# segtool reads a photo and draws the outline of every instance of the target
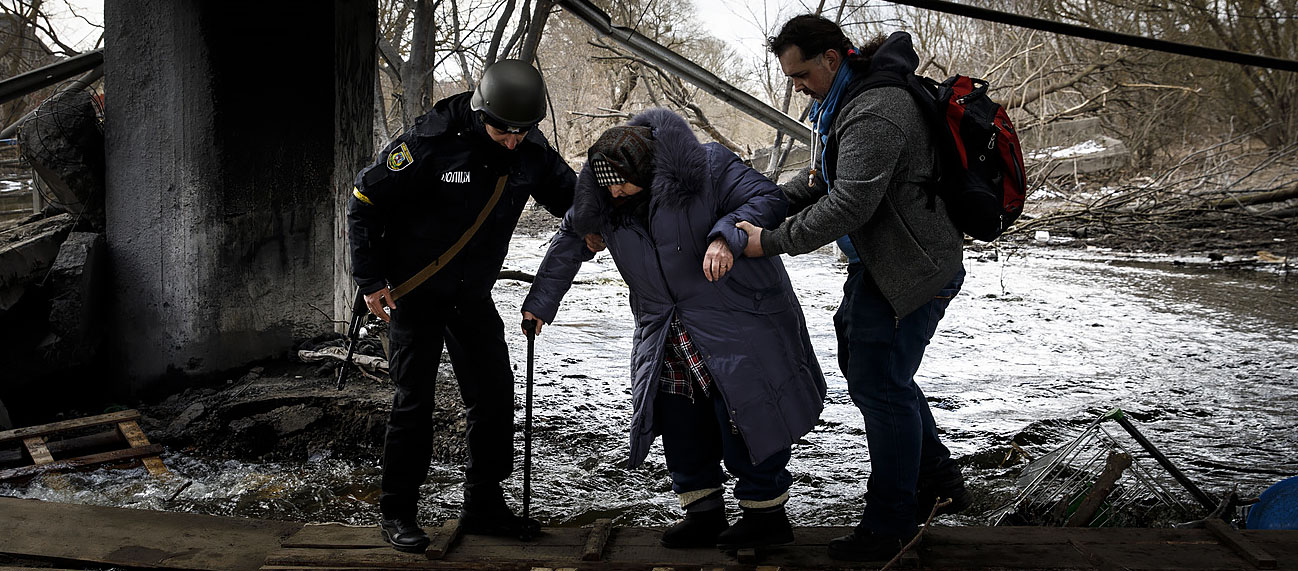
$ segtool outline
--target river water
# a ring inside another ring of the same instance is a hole
[[[943,521],[952,524],[986,524],[993,511],[1014,495],[1014,478],[1024,466],[1011,441],[1035,458],[1077,437],[1094,419],[1115,406],[1124,409],[1142,433],[1202,488],[1218,497],[1237,484],[1241,495],[1254,496],[1298,469],[1298,278],[1279,270],[1230,270],[1208,267],[1206,260],[1123,255],[1080,248],[1030,248],[968,253],[966,286],[949,308],[918,375],[948,447],[961,462],[977,501],[970,511]],[[548,525],[575,525],[610,516],[620,525],[661,525],[679,517],[658,443],[642,468],[626,470],[630,408],[628,367],[632,332],[626,289],[607,253],[585,265],[554,322],[536,342],[532,513]],[[107,469],[41,477],[23,485],[0,484],[0,494],[57,501],[318,522],[374,523],[379,469],[375,463],[320,455],[303,464],[265,464],[206,458],[191,450],[171,450],[164,458],[178,478],[157,482],[138,469]],[[798,525],[849,525],[858,519],[869,465],[862,422],[838,370],[832,316],[840,300],[845,268],[826,251],[784,259],[801,301],[830,388],[820,426],[794,447],[790,515]],[[456,516],[460,500],[460,465],[433,465],[420,514],[429,523]],[[506,329],[516,366],[519,437],[516,477],[506,486],[521,502],[523,393],[527,341],[512,325]],[[545,250],[546,239],[517,236],[505,268],[534,272]],[[494,293],[509,325],[529,284],[502,280]],[[1145,458],[1143,466],[1160,475],[1158,466]],[[1173,491],[1193,504],[1183,490],[1170,483]]]

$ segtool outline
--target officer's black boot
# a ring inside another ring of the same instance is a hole
[[[380,521],[381,532],[383,539],[398,551],[413,553],[422,553],[429,545],[430,539],[423,529],[418,526],[417,521],[414,517],[383,517]]]
[[[662,545],[669,548],[714,547],[717,543],[717,538],[728,526],[724,507],[723,490],[717,489],[704,497],[691,502],[685,506],[686,513],[685,517],[666,529],[659,540]]]
[[[515,537],[535,537],[540,531],[540,523],[536,520],[515,515],[506,503],[500,485],[494,484],[465,485],[465,498],[460,517],[460,527],[463,532],[469,534]]]
[[[717,539],[719,549],[730,550],[791,544],[795,539],[783,502],[776,506],[755,508],[742,506],[743,514],[740,520],[720,534]]]

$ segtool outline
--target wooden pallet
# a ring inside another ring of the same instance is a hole
[[[9,456],[18,456],[31,463],[26,465],[0,470],[0,481],[33,476],[47,471],[68,469],[103,463],[140,459],[152,476],[159,477],[170,473],[158,456],[163,450],[161,445],[150,443],[138,424],[140,414],[135,409],[117,412],[0,432],[0,448],[21,441],[21,450]],[[101,426],[113,426],[109,430],[93,434],[62,438],[58,436]],[[119,448],[106,452],[80,454],[88,448],[107,446]]]

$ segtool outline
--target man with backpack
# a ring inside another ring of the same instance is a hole
[[[864,415],[871,465],[863,517],[853,533],[830,541],[829,552],[833,558],[860,561],[887,561],[912,538],[938,498],[953,499],[940,513],[954,513],[972,503],[959,470],[940,438],[926,399],[913,378],[940,319],[963,283],[962,234],[949,217],[943,198],[929,189],[940,173],[930,122],[908,89],[869,81],[878,74],[913,75],[919,61],[907,34],[900,32],[855,49],[836,23],[818,16],[804,15],[791,19],[768,44],[798,92],[812,96],[813,147],[811,165],[782,187],[789,200],[789,218],[777,228],[763,229],[741,221],[738,226],[748,233],[747,257],[807,253],[836,240],[849,260],[843,300],[835,316],[839,361],[852,399]]]
[[[387,146],[374,164],[359,172],[347,211],[353,277],[370,311],[391,324],[391,372],[396,388],[384,444],[380,502],[382,537],[398,551],[423,552],[431,540],[417,522],[419,490],[426,478],[432,455],[434,388],[445,342],[466,409],[468,459],[460,524],[465,533],[518,537],[535,535],[540,523],[515,515],[505,501],[500,483],[512,474],[514,419],[513,378],[501,319],[491,295],[516,225],[530,195],[556,216],[562,216],[572,204],[576,175],[536,126],[547,114],[544,80],[536,69],[519,60],[501,60],[486,69],[475,90],[442,99],[411,128]]]

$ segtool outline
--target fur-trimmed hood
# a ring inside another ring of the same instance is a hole
[[[707,177],[707,160],[706,151],[683,117],[665,108],[653,108],[637,114],[628,124],[632,126],[647,126],[653,128],[654,140],[654,178],[650,188],[655,203],[666,206],[681,206],[702,192]]]
[[[626,124],[630,126],[645,126],[653,129],[653,178],[648,190],[652,207],[677,208],[686,204],[703,192],[708,180],[707,150],[698,140],[686,120],[673,111],[663,108],[651,108],[636,115]],[[612,200],[607,190],[595,182],[594,174],[588,163],[580,172],[574,199],[574,229],[584,233],[595,232],[607,222],[612,212]]]

